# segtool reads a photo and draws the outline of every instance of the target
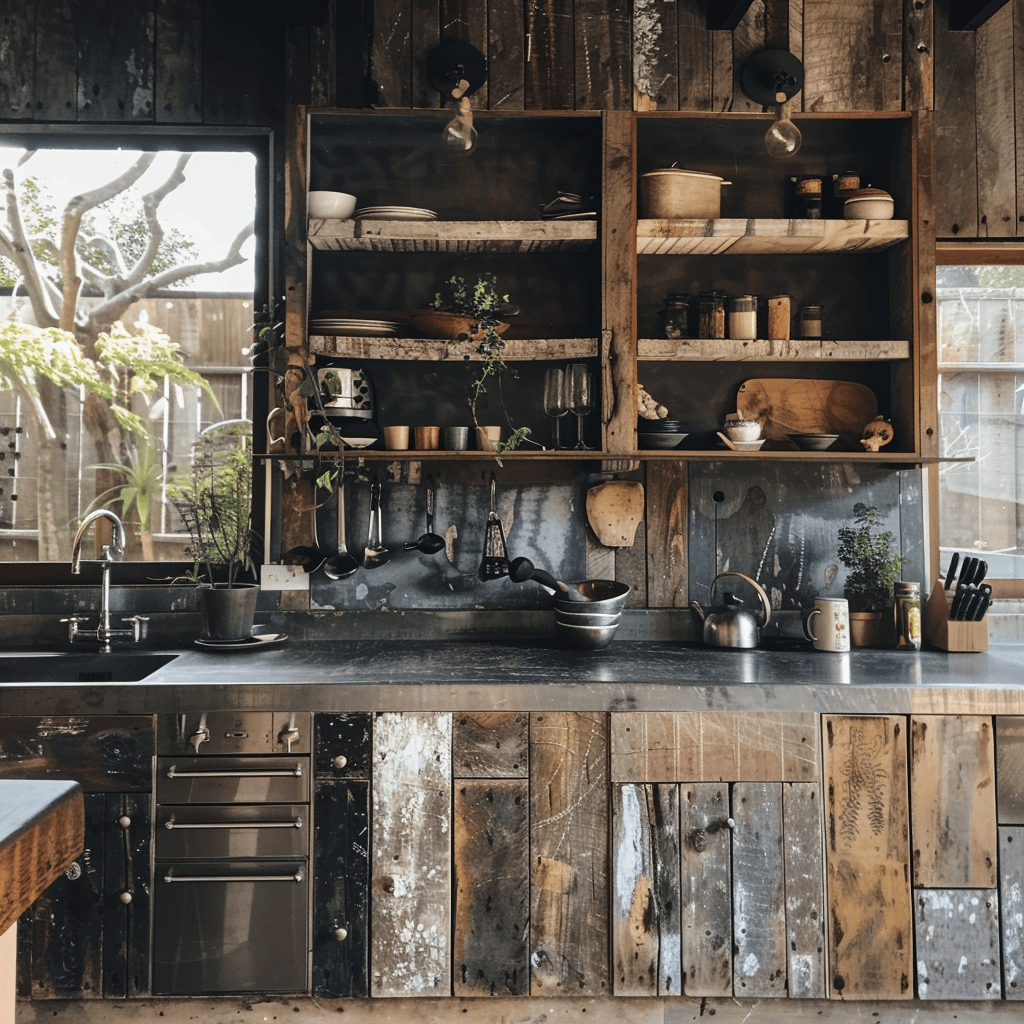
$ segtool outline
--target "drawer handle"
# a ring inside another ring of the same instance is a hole
[[[174,764],[169,767],[166,774],[168,778],[204,778],[209,777],[248,778],[293,777],[298,778],[302,776],[302,764],[297,764],[292,768],[285,769],[247,770],[226,770],[190,771],[181,771]]]
[[[235,876],[201,876],[195,875],[183,877],[174,876],[171,872],[165,875],[163,880],[167,883],[209,882],[221,883],[244,882],[302,882],[304,877],[302,871],[300,870],[291,875],[257,875]]]
[[[299,816],[291,820],[275,821],[216,821],[189,823],[182,823],[176,822],[172,814],[164,824],[165,829],[252,829],[275,828],[302,828],[302,820]]]

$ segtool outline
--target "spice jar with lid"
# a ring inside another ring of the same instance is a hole
[[[662,315],[664,327],[664,336],[668,339],[690,338],[690,313],[691,305],[689,296],[682,293],[671,293],[665,297]]]
[[[894,612],[896,643],[896,650],[918,651],[921,647],[921,609],[920,582],[894,581]]]
[[[767,336],[769,340],[789,340],[791,324],[791,304],[789,295],[777,295],[768,298],[768,329]]]
[[[741,295],[730,297],[728,305],[728,331],[730,339],[754,340],[757,336],[757,297],[752,295]]]
[[[700,294],[698,304],[699,315],[698,332],[698,337],[704,339],[725,339],[725,296],[724,292],[713,290]]]
[[[795,179],[795,192],[800,215],[808,219],[820,219],[822,215],[822,193],[823,183],[820,177],[807,176]]]
[[[822,306],[818,304],[806,304],[801,307],[800,316],[800,330],[802,338],[822,338]]]

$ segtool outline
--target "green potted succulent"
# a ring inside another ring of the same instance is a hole
[[[881,529],[882,521],[877,507],[858,502],[854,507],[854,525],[840,527],[838,534],[839,543],[838,558],[849,571],[844,586],[844,595],[849,602],[851,621],[851,642],[856,646],[870,646],[878,637],[881,630],[883,615],[893,604],[893,585],[898,579],[907,560],[894,550],[894,538],[892,533]]]
[[[214,641],[238,641],[250,637],[259,589],[253,557],[255,538],[252,526],[252,427],[248,420],[230,420],[215,424],[202,432],[193,445],[192,464],[189,476],[171,487],[172,500],[190,534],[191,542],[188,552],[195,562],[191,579],[197,585],[197,605],[202,616],[205,638]]]

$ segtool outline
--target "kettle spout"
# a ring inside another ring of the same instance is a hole
[[[696,612],[702,622],[706,621],[706,614],[698,601],[694,600],[690,604],[691,609]]]

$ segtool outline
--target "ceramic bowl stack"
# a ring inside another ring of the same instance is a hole
[[[618,627],[624,605],[630,592],[630,586],[611,580],[587,580],[577,584],[569,584],[578,591],[582,600],[574,600],[567,597],[559,597],[555,599],[556,633],[563,645],[577,649],[596,650],[606,647],[612,640]]]
[[[683,430],[682,421],[677,419],[649,419],[639,418],[638,423],[638,449],[674,449],[688,434]]]

